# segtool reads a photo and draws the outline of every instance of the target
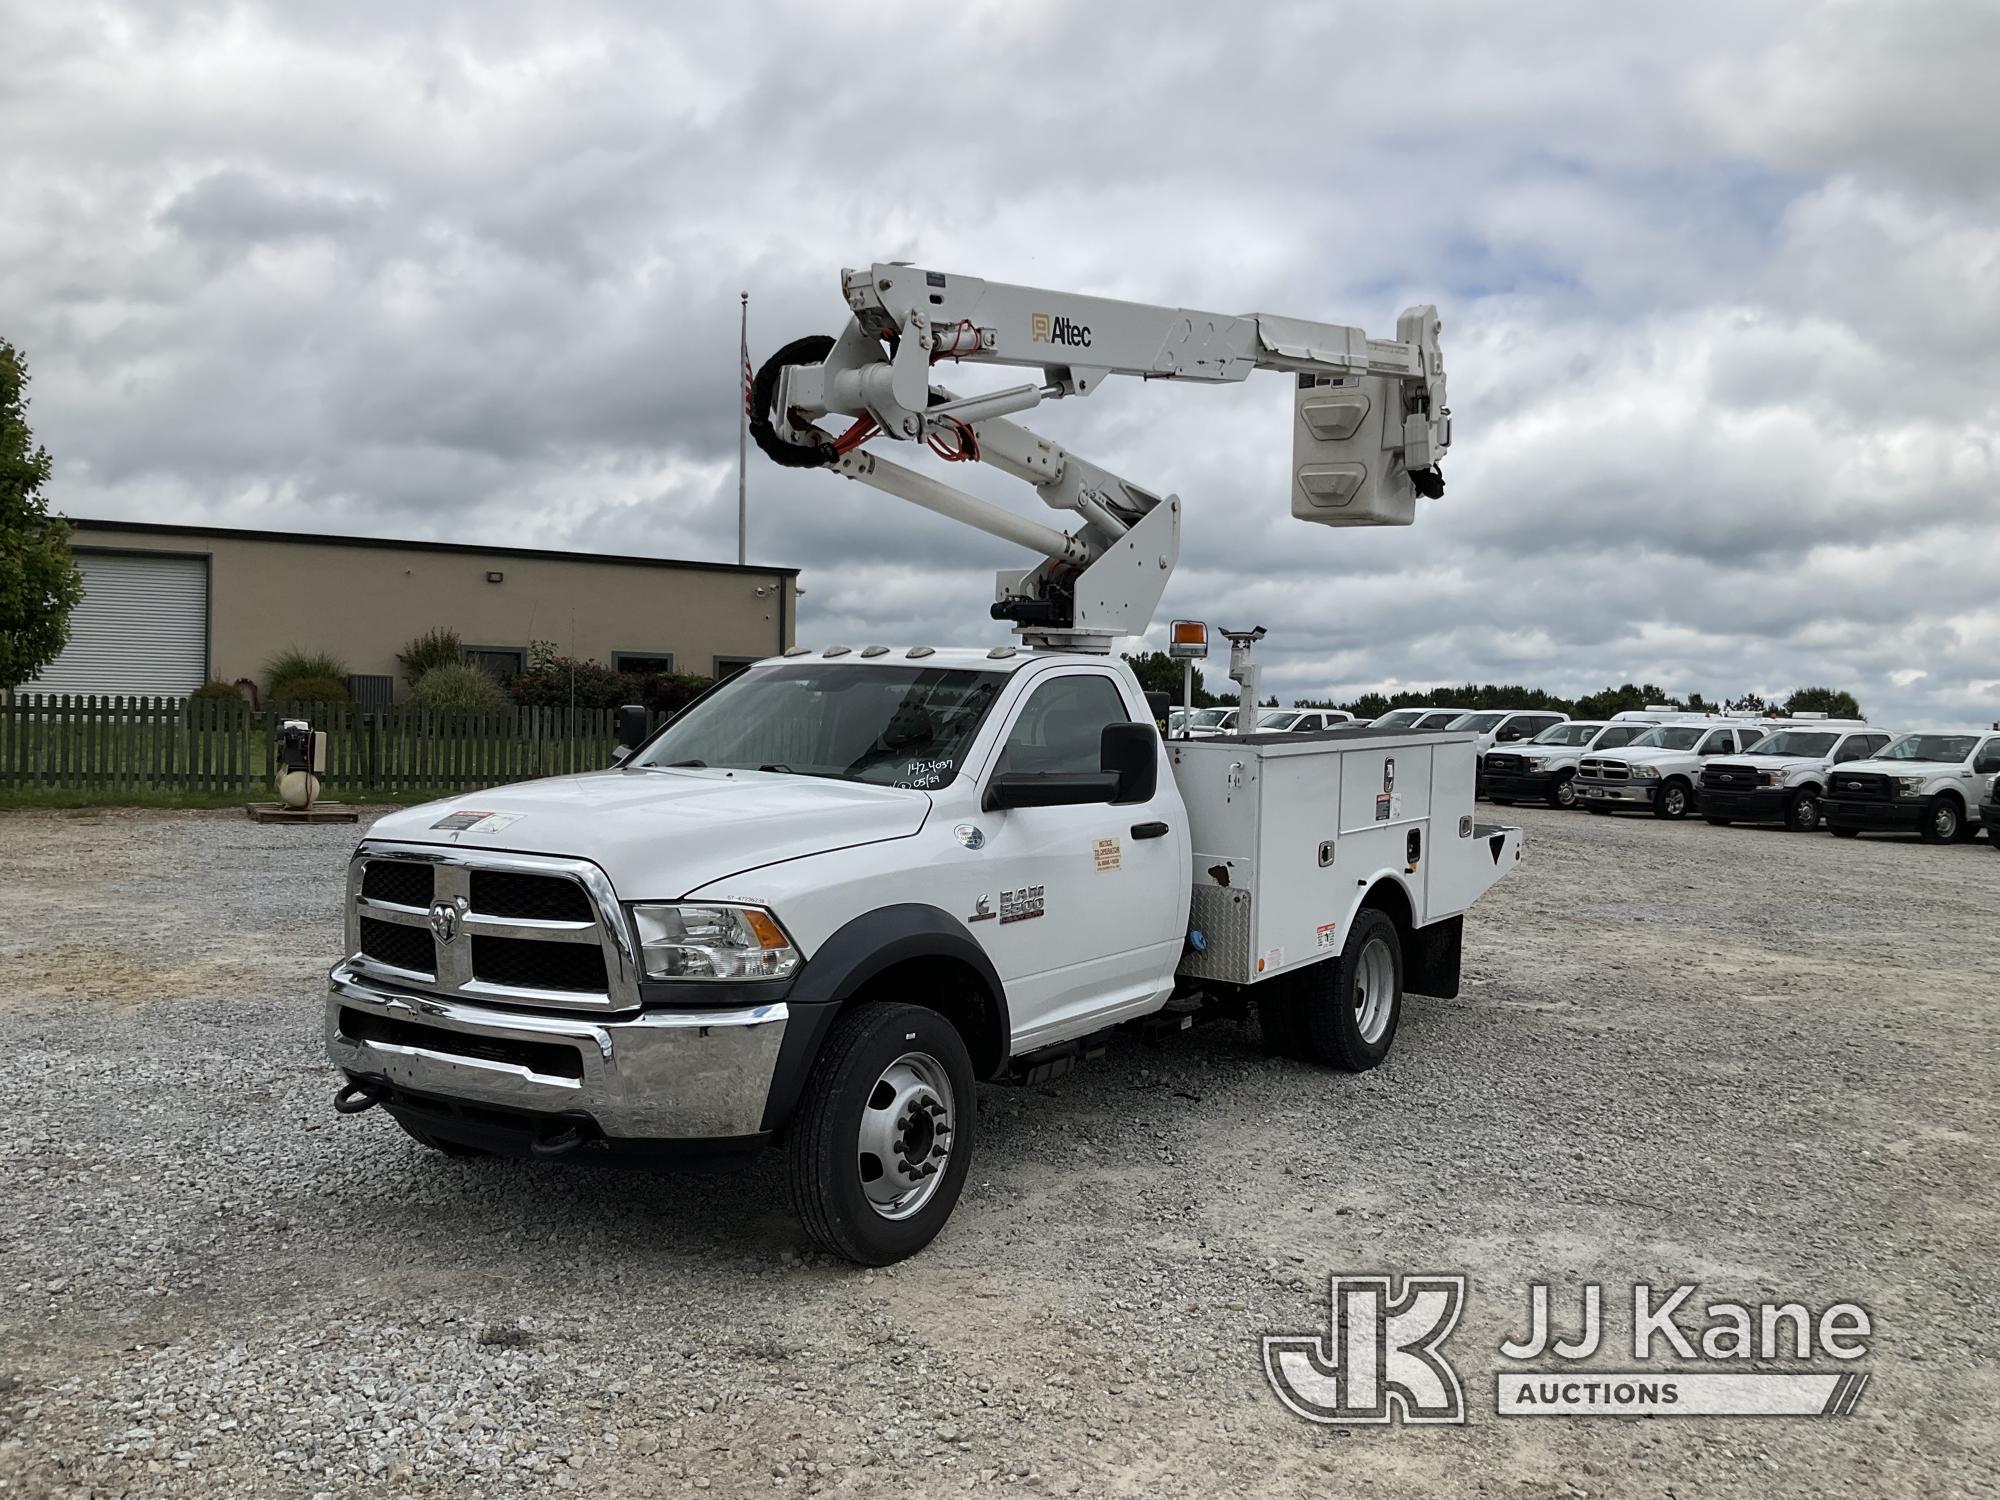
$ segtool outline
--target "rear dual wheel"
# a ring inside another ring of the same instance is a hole
[[[1371,1070],[1387,1056],[1399,1026],[1403,991],[1403,960],[1395,922],[1383,911],[1367,907],[1358,913],[1339,956],[1266,983],[1283,988],[1258,1002],[1259,1020],[1267,1048],[1275,1053],[1351,1072]]]

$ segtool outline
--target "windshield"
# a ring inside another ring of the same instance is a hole
[[[1745,753],[1750,754],[1807,758],[1824,756],[1830,752],[1838,737],[1836,733],[1781,730],[1766,735],[1751,746]]]
[[[1373,727],[1382,728],[1399,728],[1413,726],[1427,711],[1420,708],[1404,708],[1391,711],[1373,720]]]
[[[1196,712],[1190,722],[1191,727],[1213,728],[1223,727],[1233,721],[1234,709],[1207,708]]]
[[[1630,748],[1664,748],[1676,750],[1691,749],[1706,731],[1707,726],[1699,725],[1661,726],[1649,731],[1632,741]]]
[[[1883,760],[1953,762],[1963,761],[1970,755],[1978,739],[1975,735],[1914,734],[1899,738],[1874,758]]]
[[[1528,743],[1540,745],[1575,746],[1588,744],[1596,733],[1605,726],[1591,723],[1567,722],[1552,726],[1534,737]]]
[[[1280,731],[1288,729],[1303,716],[1296,710],[1272,710],[1261,715],[1258,721],[1259,728]]]
[[[759,769],[905,787],[930,788],[953,781],[984,718],[1004,684],[1005,674],[940,668],[804,663],[750,668],[686,711],[629,763],[636,766]]]

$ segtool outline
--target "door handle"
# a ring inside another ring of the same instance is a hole
[[[1130,834],[1135,840],[1142,840],[1163,837],[1169,832],[1169,824],[1159,821],[1151,821],[1131,825]]]

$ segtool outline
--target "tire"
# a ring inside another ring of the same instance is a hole
[[[490,1154],[477,1147],[438,1137],[425,1130],[392,1115],[398,1125],[412,1140],[429,1149],[449,1157],[462,1159],[482,1157]]]
[[[1964,814],[1958,803],[1951,796],[1941,795],[1933,798],[1926,811],[1920,834],[1924,842],[1940,844],[1956,842],[1961,836],[1965,827]]]
[[[1403,992],[1403,960],[1394,920],[1380,910],[1365,907],[1354,920],[1340,956],[1308,971],[1304,1019],[1307,1044],[1313,1060],[1346,1072],[1370,1071],[1387,1056],[1399,1026]]]
[[[1578,800],[1573,781],[1573,773],[1559,773],[1547,797],[1548,804],[1552,807],[1562,809],[1573,809],[1577,804]]]
[[[1819,795],[1816,789],[1803,786],[1788,799],[1785,812],[1785,826],[1792,831],[1803,832],[1816,832],[1821,825]]]
[[[1988,845],[1996,852],[2000,852],[2000,822],[1996,822],[1987,828]]]
[[[1850,839],[1858,837],[1860,831],[1858,828],[1834,825],[1828,825],[1829,830],[1836,838]]]
[[[821,1048],[799,1102],[787,1146],[787,1187],[792,1206],[807,1232],[822,1247],[860,1265],[887,1265],[923,1249],[939,1232],[959,1198],[976,1142],[975,1082],[970,1056],[956,1028],[938,1012],[912,1004],[879,1001],[860,1003],[838,1017]]]
[[[1653,795],[1652,810],[1656,817],[1668,820],[1680,820],[1686,817],[1692,806],[1693,799],[1688,785],[1678,780],[1669,780]]]
[[[1712,826],[1723,827],[1730,827],[1734,821],[1730,818],[1720,816],[1704,815],[1704,820]]]

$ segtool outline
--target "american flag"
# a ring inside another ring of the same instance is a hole
[[[746,416],[754,416],[754,403],[753,399],[754,375],[747,347],[747,316],[744,322],[741,343],[741,359],[743,390],[743,403]]]

